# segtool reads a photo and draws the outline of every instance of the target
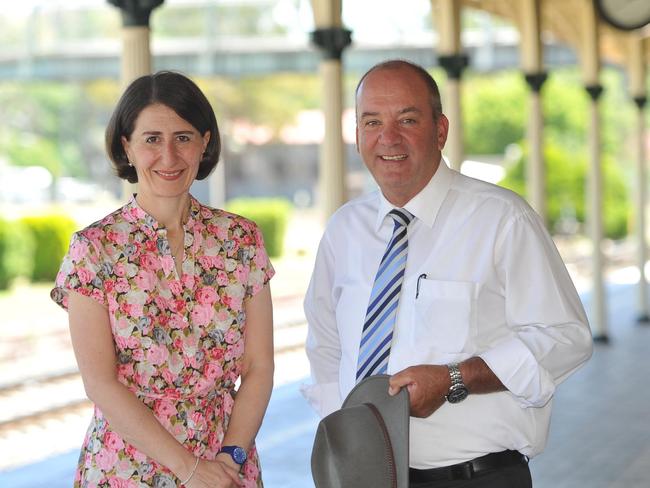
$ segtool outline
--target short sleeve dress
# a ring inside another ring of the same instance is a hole
[[[66,309],[69,289],[91,297],[108,309],[117,361],[118,379],[143,402],[174,437],[197,456],[211,461],[219,451],[234,403],[235,386],[241,372],[246,318],[243,301],[259,292],[274,274],[258,227],[249,220],[222,210],[208,208],[191,197],[189,216],[184,226],[184,254],[182,276],[178,276],[167,237],[167,231],[138,205],[134,197],[125,206],[73,235],[69,250],[62,263],[50,297]],[[93,416],[83,444],[74,482],[75,487],[135,488],[140,487],[181,487],[181,481],[170,471],[132,446],[113,431],[99,408],[95,407]],[[263,487],[257,453],[253,445],[242,470],[242,482],[245,487]]]

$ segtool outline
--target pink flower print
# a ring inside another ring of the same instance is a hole
[[[236,342],[241,338],[241,334],[236,329],[232,328],[231,328],[226,332],[225,337],[225,339],[226,343],[230,344],[234,344]]]
[[[97,241],[103,236],[104,232],[103,230],[97,227],[90,227],[85,230],[84,235],[91,241]]]
[[[205,326],[209,324],[211,320],[214,313],[213,307],[211,306],[196,304],[193,309],[191,313],[191,318],[192,322],[196,325]]]
[[[213,347],[210,352],[210,356],[215,360],[219,361],[220,359],[221,361],[224,356],[224,350],[220,347]]]
[[[187,274],[184,273],[181,278],[181,281],[184,286],[189,289],[193,289],[194,287],[195,282],[195,278],[193,275]]]
[[[107,431],[104,436],[104,443],[106,447],[114,451],[120,450],[125,446],[122,440],[116,433],[111,431]]]
[[[169,322],[169,324],[168,322],[170,328],[177,329],[181,329],[181,330],[186,328],[189,326],[189,322],[184,320],[184,316],[182,315],[175,314],[170,317]],[[176,347],[176,342],[174,342],[174,347]]]
[[[114,243],[122,246],[128,243],[128,235],[129,234],[110,230],[106,232],[106,236],[107,240]]]
[[[137,362],[141,362],[143,361],[145,357],[144,352],[142,349],[134,349],[133,351],[132,358]]]
[[[222,411],[227,412],[231,412],[233,408],[234,404],[234,400],[231,394],[224,394],[223,396]]]
[[[244,267],[243,265],[239,264],[235,270],[233,272],[237,281],[241,283],[247,283],[249,274],[249,269]]]
[[[124,277],[126,273],[126,271],[123,263],[119,262],[113,266],[113,272],[116,276],[120,277]]]
[[[140,258],[140,267],[145,270],[154,272],[160,268],[160,263],[154,255],[149,253],[144,253]]]
[[[224,286],[228,285],[229,281],[228,276],[226,272],[222,270],[220,270],[217,274],[217,282],[219,286]]]
[[[212,218],[214,214],[212,210],[207,207],[203,206],[202,206],[200,210],[200,214],[202,218],[208,220]]]
[[[170,308],[176,312],[182,314],[184,311],[186,306],[186,302],[182,299],[175,299],[177,300],[172,300]]]
[[[93,289],[90,295],[91,297],[100,303],[104,303],[104,299],[105,297],[102,291],[98,289]]]
[[[127,279],[123,278],[119,278],[116,282],[115,286],[115,290],[119,293],[124,293],[128,292],[131,288],[131,287]]]
[[[133,367],[133,363],[129,363],[127,364],[120,364],[117,369],[118,371],[118,377],[121,378],[127,378],[132,376],[134,372]]]
[[[197,411],[194,411],[190,416],[190,422],[187,423],[193,428],[199,430],[203,430],[205,427],[205,423],[206,425],[205,419],[202,413]]]
[[[95,274],[85,268],[80,268],[77,270],[77,274],[82,285],[85,285],[91,282],[95,276]]]
[[[171,255],[165,255],[160,257],[161,265],[163,270],[166,275],[170,274],[171,272],[174,268],[174,261]]]
[[[152,345],[147,352],[147,360],[152,364],[156,366],[163,364],[167,360],[169,356],[169,352],[166,346],[158,345]]]
[[[196,297],[198,302],[203,305],[212,305],[217,301],[218,297],[217,293],[215,289],[211,287],[202,287],[196,292]]]
[[[165,368],[166,369],[162,369],[162,373],[161,374],[163,378],[167,383],[172,384],[176,378],[176,376],[169,369]]]
[[[137,488],[138,485],[133,481],[129,479],[119,478],[115,477],[111,477],[108,481],[110,488]]]
[[[254,261],[255,265],[259,268],[264,269],[267,267],[268,259],[268,257],[266,253],[263,248],[258,248],[256,254],[255,252]]]
[[[178,414],[178,412],[173,402],[166,399],[161,399],[156,401],[155,408],[156,415],[159,419],[164,420],[167,425],[169,424],[169,418]]]
[[[203,255],[198,258],[199,265],[200,264],[203,269],[208,270],[214,267],[213,260],[214,259],[210,256]]]
[[[208,362],[204,369],[204,373],[205,377],[209,380],[215,380],[223,375],[223,370],[220,364],[213,362]]]
[[[259,470],[254,462],[250,462],[245,463],[243,472],[246,480],[251,480],[255,481],[259,474]],[[250,485],[243,485],[248,486],[255,487],[257,483]]]
[[[171,280],[168,282],[169,288],[175,296],[182,294],[182,286],[180,281],[178,280]]]
[[[168,300],[160,295],[156,295],[154,298],[155,305],[160,309],[163,310],[167,308],[168,306],[167,301]]]
[[[227,309],[222,308],[218,310],[215,317],[218,322],[223,322],[227,320],[230,316],[230,315]]]
[[[74,262],[78,262],[84,259],[87,255],[88,249],[88,245],[86,241],[74,240],[70,247],[70,256]]]
[[[213,257],[214,261],[214,267],[219,269],[223,269],[225,267],[225,263],[223,257],[223,256],[218,255]]]
[[[239,342],[229,345],[226,352],[225,357],[227,361],[235,360],[239,358],[243,355],[244,349],[244,341],[239,341]]]
[[[98,467],[104,471],[108,471],[111,470],[118,460],[117,452],[111,449],[103,448],[102,447],[95,457]]]
[[[155,285],[156,281],[156,277],[154,273],[150,271],[144,270],[146,269],[141,269],[135,277],[135,281],[138,288],[144,291],[148,291],[153,289]]]

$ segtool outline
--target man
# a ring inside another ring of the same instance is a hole
[[[390,394],[407,387],[411,403],[410,445],[411,487],[531,487],[528,459],[542,451],[547,439],[553,394],[556,386],[590,357],[592,349],[591,335],[583,307],[563,263],[539,216],[520,198],[508,190],[461,175],[447,167],[441,155],[450,125],[442,110],[437,84],[423,68],[404,61],[388,61],[371,68],[362,78],[356,91],[357,149],[381,190],[348,202],[331,217],[321,242],[304,306],[308,322],[307,353],[311,364],[313,384],[302,388],[305,396],[322,416],[340,407],[341,400],[364,376],[385,372],[391,375]]]

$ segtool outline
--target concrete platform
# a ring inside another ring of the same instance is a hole
[[[630,284],[608,285],[609,323],[609,344],[596,344],[594,356],[586,366],[560,386],[556,396],[549,443],[545,452],[530,461],[535,488],[646,488],[650,486],[650,475],[647,468],[650,464],[650,391],[648,379],[650,372],[650,325],[637,325],[635,310],[636,289]],[[295,376],[290,381],[275,388],[258,441],[266,488],[313,488],[309,464],[313,437],[318,420],[299,394],[298,387],[307,373],[307,364],[302,350],[285,357],[282,368]],[[78,453],[75,449],[37,462],[0,473],[0,488],[57,488],[70,487]],[[588,311],[589,295],[582,295]]]

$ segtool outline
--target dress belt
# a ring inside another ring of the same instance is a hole
[[[492,469],[501,468],[528,463],[528,457],[517,451],[508,450],[496,453],[493,453],[464,462],[449,466],[429,469],[421,469],[409,468],[409,475],[410,482],[417,483],[421,483],[442,480],[448,480],[471,479],[479,473]]]

